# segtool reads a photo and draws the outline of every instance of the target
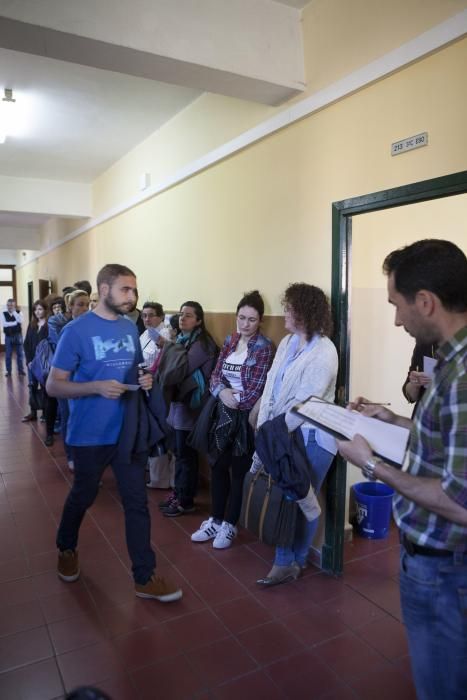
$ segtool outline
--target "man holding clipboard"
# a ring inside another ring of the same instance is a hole
[[[339,451],[344,458],[361,468],[367,478],[381,480],[396,489],[393,510],[401,535],[401,557],[400,584],[402,611],[408,635],[413,674],[419,700],[464,699],[467,685],[467,259],[464,253],[450,241],[426,239],[390,253],[384,261],[383,269],[388,278],[388,301],[395,306],[395,326],[401,326],[419,342],[438,344],[437,361],[432,380],[416,411],[413,421],[395,414],[387,408],[358,397],[349,407],[386,422],[411,429],[405,471],[390,465],[374,455],[367,441],[359,434],[349,441],[338,441]]]

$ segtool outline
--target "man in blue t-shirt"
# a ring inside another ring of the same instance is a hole
[[[116,477],[125,513],[126,536],[137,596],[167,602],[178,600],[183,592],[168,580],[154,574],[156,562],[150,542],[150,516],[148,511],[145,481],[145,459],[135,457],[130,464],[118,458],[117,445],[124,418],[123,394],[138,383],[142,389],[148,391],[152,385],[152,374],[138,375],[138,363],[142,360],[137,329],[134,324],[123,316],[135,307],[137,296],[136,277],[129,268],[116,264],[108,264],[97,275],[99,301],[95,309],[67,324],[60,336],[46,388],[49,395],[69,400],[70,410],[66,440],[72,449],[74,465],[74,482],[65,504],[57,535],[58,559],[58,576],[66,582],[76,581],[80,574],[77,547],[79,530],[83,517],[96,498],[102,473],[110,463]]]

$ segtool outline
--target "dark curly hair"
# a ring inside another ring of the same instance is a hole
[[[303,328],[306,334],[307,340],[310,340],[315,333],[329,337],[332,333],[333,326],[330,305],[327,297],[321,289],[315,286],[304,283],[293,283],[288,286],[284,293],[282,300],[283,307],[289,307],[293,314],[296,323]]]

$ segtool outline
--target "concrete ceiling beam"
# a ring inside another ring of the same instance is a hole
[[[299,10],[266,0],[135,0],[131,3],[116,3],[112,0],[82,0],[78,3],[65,3],[61,0],[23,0],[4,3],[0,19],[0,46],[4,48],[221,94],[277,106],[305,89],[303,45]]]

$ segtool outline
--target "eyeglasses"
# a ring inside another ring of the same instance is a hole
[[[143,318],[148,318],[146,319],[155,318],[157,317],[157,314],[153,313],[142,313],[141,316]]]

